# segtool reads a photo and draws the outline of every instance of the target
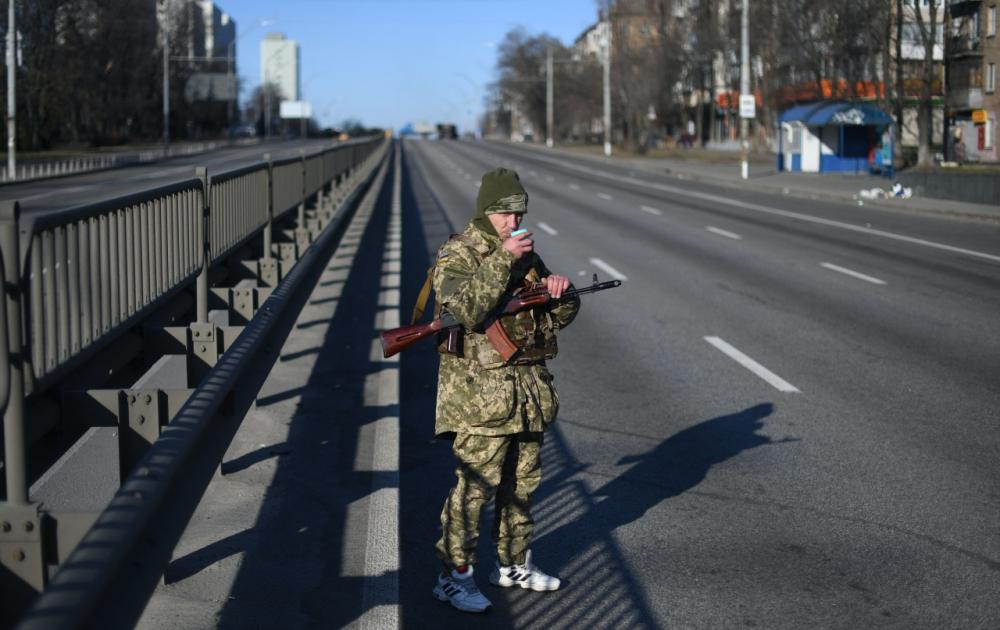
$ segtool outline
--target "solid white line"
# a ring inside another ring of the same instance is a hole
[[[554,236],[558,234],[558,232],[546,223],[542,222],[537,223],[537,227],[549,234]]]
[[[743,238],[738,234],[717,228],[708,225],[705,229],[715,234],[729,238],[739,240]]]
[[[792,385],[758,363],[720,338],[713,336],[704,337],[704,339],[728,356],[767,382],[780,391],[794,393],[800,391]]]
[[[597,258],[590,258],[589,262],[593,265],[599,268],[608,274],[612,276],[612,278],[620,280],[627,280],[626,276],[618,271],[602,260]]]
[[[842,267],[830,263],[824,262],[819,266],[835,271],[863,280],[878,285],[887,285],[886,281],[870,276]]]
[[[664,184],[648,182],[631,177],[613,176],[599,170],[553,158],[538,155],[539,159],[581,172],[608,179],[612,179],[617,183],[627,183],[642,187],[705,200],[784,217],[872,235],[908,243],[971,256],[1000,263],[1000,256],[903,235],[833,220],[736,200],[718,195],[698,192]]]
[[[368,498],[367,533],[364,568],[365,576],[362,589],[362,613],[357,622],[358,628],[369,629],[396,628],[400,627],[399,587],[400,552],[399,535],[399,416],[386,415],[374,421],[374,440],[371,470],[381,473],[373,476],[371,493]],[[380,371],[369,374],[365,383],[365,405],[383,409],[399,405],[399,370],[394,366],[387,366]],[[401,224],[401,158],[398,149],[395,154],[390,227]],[[380,312],[384,320],[399,320],[399,307]],[[386,278],[399,274],[383,274],[382,293],[398,288],[398,281],[394,284],[386,282]]]
[[[598,192],[597,195],[600,198],[607,200],[613,200],[613,197],[610,195],[602,192]]]
[[[662,211],[656,208],[644,205],[640,205],[640,209],[644,212],[658,216],[662,215]]]

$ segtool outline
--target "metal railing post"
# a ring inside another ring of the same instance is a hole
[[[274,216],[274,192],[273,169],[272,157],[270,153],[266,153],[263,157],[267,164],[268,193],[268,221],[263,230],[263,260],[270,260],[272,256],[273,222]]]
[[[305,150],[300,150],[300,160],[302,171],[302,179],[301,200],[297,212],[297,229],[305,229],[305,206],[306,202],[307,176]]]
[[[196,176],[202,181],[203,199],[202,222],[202,267],[197,279],[196,289],[197,323],[208,323],[208,276],[211,257],[210,230],[210,194],[207,167],[197,167]]]
[[[26,447],[25,438],[23,358],[24,354],[21,321],[21,299],[19,231],[19,204],[15,202],[4,202],[0,208],[0,254],[3,258],[3,275],[5,305],[7,316],[7,328],[3,333],[7,339],[9,368],[7,377],[9,381],[8,399],[4,412],[4,471],[6,479],[6,495],[8,504],[27,505],[28,497],[26,474]]]

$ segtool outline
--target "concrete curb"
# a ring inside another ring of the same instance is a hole
[[[968,204],[969,208],[924,208],[910,204],[902,205],[908,200],[900,200],[899,204],[891,200],[875,200],[861,199],[855,194],[838,194],[792,187],[755,184],[753,178],[747,183],[738,182],[709,174],[695,173],[673,170],[669,167],[631,158],[612,158],[619,165],[635,168],[651,174],[661,175],[682,181],[696,181],[735,190],[751,190],[755,192],[780,195],[802,199],[843,203],[881,210],[911,212],[958,219],[975,220],[1000,223],[1000,207],[991,213],[991,208],[980,208],[973,204]],[[579,153],[556,147],[552,148],[520,143],[516,145],[535,151],[555,153],[569,157],[580,157],[592,162],[606,163],[609,158]],[[492,140],[488,141],[515,146],[514,143]],[[938,200],[944,203],[962,203],[948,200]]]

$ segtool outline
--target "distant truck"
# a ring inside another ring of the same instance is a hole
[[[438,139],[458,139],[458,134],[456,125],[448,123],[439,123],[437,126]]]

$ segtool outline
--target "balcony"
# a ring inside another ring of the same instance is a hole
[[[981,38],[965,35],[950,37],[948,40],[948,53],[950,57],[969,56],[982,56],[983,52]]]
[[[948,109],[960,111],[964,110],[981,109],[983,106],[983,91],[981,87],[973,87],[975,88],[954,89],[949,92],[947,99]]]
[[[965,16],[978,11],[982,0],[950,0],[949,5],[950,12],[953,17],[958,17]]]

